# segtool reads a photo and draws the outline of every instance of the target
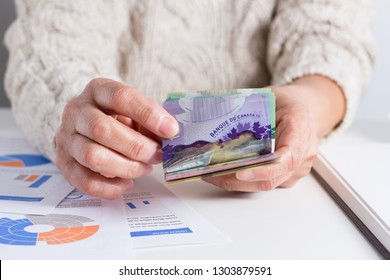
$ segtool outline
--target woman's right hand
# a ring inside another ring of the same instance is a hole
[[[91,81],[80,95],[69,102],[64,109],[61,126],[57,132],[55,140],[56,144],[56,164],[70,184],[89,195],[110,199],[116,199],[132,186],[132,179],[149,175],[152,170],[152,164],[161,163],[161,146],[159,138],[170,138],[177,134],[179,129],[176,120],[154,101],[142,95],[134,89],[116,81],[102,78],[98,78]]]

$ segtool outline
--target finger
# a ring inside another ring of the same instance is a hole
[[[160,137],[155,134],[151,132],[141,125],[138,125],[138,129],[137,131],[149,138],[152,139],[158,143],[162,144],[162,140],[161,137]]]
[[[117,178],[107,178],[99,174],[94,172],[87,168],[81,165],[76,161],[70,159],[66,159],[58,162],[59,167],[67,180],[68,180],[70,184],[88,195],[99,197],[107,199],[115,199],[119,198],[122,194],[133,186],[133,181],[125,179]]]
[[[107,177],[119,177],[125,179],[130,179],[149,175],[152,171],[152,167],[151,165],[131,160],[111,150],[92,141],[88,138],[78,134],[74,134],[70,143],[69,154],[75,158],[75,160],[84,166]]]
[[[228,191],[253,192],[264,191],[268,191],[273,189],[277,187],[288,179],[291,175],[291,173],[287,173],[280,176],[267,181],[241,181],[237,180],[234,174],[222,176],[206,178],[205,177],[204,181],[215,185],[224,189]]]
[[[288,147],[283,147],[274,152],[280,156],[280,162],[275,164],[269,165],[265,165],[261,166],[240,171],[236,172],[236,179],[243,181],[268,181],[283,175],[293,170],[293,167],[291,163],[291,158],[293,155]]]
[[[152,100],[141,94],[134,89],[126,86],[118,82],[112,81],[98,84],[98,87],[92,82],[89,86],[93,99],[97,105],[105,109],[111,110],[130,118],[139,123],[157,135],[164,138],[170,138],[176,135],[179,131],[178,123],[165,109]]]
[[[83,135],[98,143],[111,149],[133,160],[146,163],[153,164],[161,162],[161,149],[160,144],[130,128],[113,118],[105,114],[91,105],[87,105],[83,112],[76,120],[75,128],[78,133]]]
[[[117,120],[128,127],[133,129],[136,130],[137,130],[136,123],[131,119],[122,115],[118,115],[116,118]]]

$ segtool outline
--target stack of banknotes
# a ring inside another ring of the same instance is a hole
[[[163,105],[168,112],[175,117],[179,124],[180,131],[178,135],[171,139],[165,139],[162,146],[164,175],[167,182],[176,182],[190,179],[221,175],[234,172],[243,169],[277,162],[278,156],[273,153],[275,134],[275,97],[270,88],[238,89],[214,91],[180,92],[170,93]]]

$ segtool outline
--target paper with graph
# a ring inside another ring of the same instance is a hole
[[[123,196],[126,210],[127,220],[130,230],[130,235],[133,240],[133,245],[135,249],[151,247],[196,244],[210,244],[231,242],[230,238],[225,235],[214,226],[197,213],[185,203],[179,199],[164,186],[151,176],[146,178],[136,179],[134,187]]]
[[[66,197],[54,210],[51,214],[43,216],[26,214],[27,215],[0,213],[0,259],[49,259],[53,260],[78,259],[133,259],[134,255],[131,238],[128,233],[128,228],[124,213],[122,200],[108,201],[86,195],[76,190]]]
[[[1,180],[0,195],[0,212],[44,215],[49,214],[64,197],[74,189],[63,177],[54,164],[44,157],[26,141],[22,134],[17,131],[0,132],[0,176]]]

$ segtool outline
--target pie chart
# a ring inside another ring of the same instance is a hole
[[[0,244],[11,245],[34,246],[43,244],[52,245],[56,245],[77,242],[90,237],[98,231],[99,227],[92,219],[86,217],[75,215],[51,214],[46,216],[30,215],[26,215],[25,218],[19,219],[12,219],[5,217],[0,218]]]
[[[6,155],[0,156],[0,166],[7,167],[13,167],[17,168],[24,167],[30,167],[42,165],[50,163],[50,161],[44,157],[40,155],[22,154],[13,154],[11,155]]]

